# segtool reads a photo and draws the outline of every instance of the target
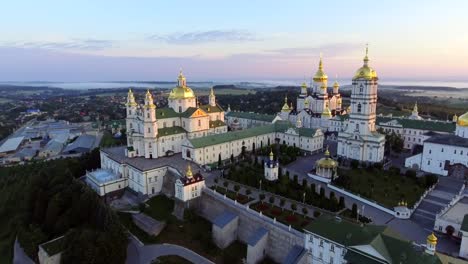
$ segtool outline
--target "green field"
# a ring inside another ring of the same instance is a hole
[[[434,180],[432,176],[414,177],[408,177],[393,171],[384,171],[379,169],[369,168],[364,169],[358,169],[342,170],[338,173],[339,178],[335,180],[333,184],[374,201],[388,208],[396,207],[399,202],[403,200],[407,202],[408,207],[412,207],[420,198],[426,189],[431,186]]]

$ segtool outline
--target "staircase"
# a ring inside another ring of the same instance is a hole
[[[449,203],[459,192],[463,185],[463,181],[449,177],[439,177],[439,181],[436,186],[422,201],[418,207],[412,215],[411,219],[427,229],[432,230],[434,226],[436,215],[438,213],[445,207],[446,207]]]

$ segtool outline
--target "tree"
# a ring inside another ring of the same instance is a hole
[[[303,215],[307,215],[308,213],[308,209],[305,207],[303,207],[302,210]]]
[[[340,210],[341,208],[345,208],[345,200],[344,196],[340,196],[339,201],[339,206]]]
[[[231,163],[234,163],[234,156],[232,153],[230,157]]]
[[[282,211],[285,205],[285,200],[286,199],[282,198],[280,200],[280,205],[282,209]]]
[[[227,189],[229,185],[229,182],[225,181],[223,182],[223,186]]]
[[[307,179],[304,178],[302,181],[302,187],[305,189],[306,188],[308,184]]]
[[[357,218],[357,206],[354,202],[352,205],[352,209],[351,216],[353,219],[356,218]]]
[[[296,173],[293,177],[294,184],[297,185],[298,185],[298,176]]]
[[[295,203],[291,203],[291,210],[293,211],[293,215],[297,209],[297,205]]]
[[[269,198],[269,202],[270,204],[274,204],[275,200],[275,197],[274,196],[270,196]]]
[[[221,153],[219,153],[218,158],[218,167],[221,167],[222,165]]]
[[[236,195],[237,195],[240,189],[240,186],[238,185],[234,185],[234,189],[236,193]]]
[[[325,189],[322,187],[320,187],[320,194],[319,194],[321,198],[324,198],[325,196]]]
[[[453,226],[449,225],[447,226],[446,226],[445,230],[446,234],[450,237],[453,236],[454,232],[455,232],[455,228]]]
[[[263,200],[265,199],[265,194],[261,193],[259,196],[259,198],[262,204],[263,204]]]
[[[250,189],[246,189],[245,192],[245,193],[248,197],[251,193],[251,190]]]

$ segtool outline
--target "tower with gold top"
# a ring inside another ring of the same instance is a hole
[[[203,188],[205,187],[205,180],[203,176],[202,176],[200,172],[196,173],[193,173],[192,168],[190,164],[188,164],[185,173],[185,175],[176,180],[175,185],[175,197],[179,200],[183,202],[187,202],[201,196]]]
[[[143,110],[144,132],[143,130],[144,138],[145,158],[150,158],[157,157],[157,146],[158,126],[156,118],[156,105],[154,104],[153,97],[150,91],[148,89],[145,95]]]
[[[177,81],[177,86],[172,89],[169,95],[168,102],[170,108],[174,109],[174,111],[178,113],[182,113],[186,111],[190,107],[197,107],[195,95],[192,89],[189,87],[187,85],[186,79],[181,70],[179,73]]]
[[[272,150],[271,149],[268,159],[265,161],[264,166],[264,171],[265,179],[269,181],[274,181],[278,179],[279,163],[278,161],[274,159],[274,155]]]
[[[432,233],[427,237],[426,242],[426,247],[425,252],[431,255],[434,255],[436,251],[437,239],[437,237],[433,234],[435,233]]]
[[[344,131],[340,132],[338,136],[338,155],[345,158],[357,160],[363,162],[369,162],[374,163],[383,161],[384,155],[384,151],[385,137],[377,132],[375,128],[378,79],[376,71],[369,66],[368,48],[366,46],[366,52],[363,61],[363,66],[358,69],[352,80],[351,107],[351,111],[349,114],[349,118],[344,125]]]

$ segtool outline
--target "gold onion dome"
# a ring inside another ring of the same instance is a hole
[[[375,70],[368,66],[369,59],[368,56],[368,49],[366,46],[366,54],[363,60],[364,61],[364,65],[356,71],[356,73],[353,78],[353,80],[363,79],[365,80],[369,80],[378,79],[377,74]]]
[[[457,125],[464,127],[468,127],[468,112],[466,112],[466,113],[458,117],[457,121]]]
[[[128,92],[128,99],[127,97],[128,102],[127,105],[130,106],[135,106],[138,104],[135,102],[135,98],[132,90],[131,87]]]
[[[269,154],[270,159],[273,160],[274,155],[272,149],[271,150]]]
[[[331,158],[330,157],[330,153],[327,146],[327,150],[325,152],[325,157],[317,161],[317,162],[316,166],[319,168],[323,168],[332,169],[337,167],[338,165],[336,161]]]
[[[322,114],[322,116],[327,117],[332,117],[332,114],[328,106],[326,106],[323,111]]]
[[[319,67],[313,78],[313,80],[318,82],[329,79],[328,78],[328,77],[325,73],[323,69],[322,55],[321,57],[320,55]]]
[[[178,82],[177,87],[173,88],[169,95],[169,99],[180,99],[193,98],[195,97],[194,93],[192,89],[186,85],[186,79],[182,73],[182,71],[180,71],[178,78]]]
[[[307,88],[307,85],[304,81],[301,85],[301,88]]]
[[[188,178],[192,178],[193,176],[193,175],[190,164],[187,166],[186,177]]]
[[[334,85],[333,83],[333,87],[339,87],[339,83],[335,80]]]
[[[150,108],[154,108],[156,107],[154,103],[153,102],[153,98],[151,93],[149,89],[148,89],[146,93],[146,102],[147,102],[149,103],[145,105],[145,107]]]
[[[433,234],[435,233],[431,233],[427,238],[427,242],[428,242],[432,244],[436,244],[437,242],[437,237]]]

